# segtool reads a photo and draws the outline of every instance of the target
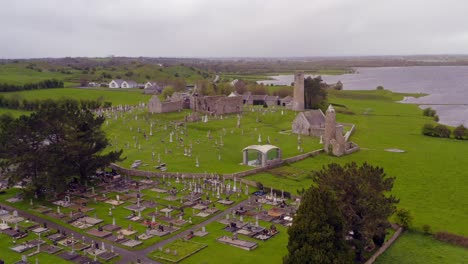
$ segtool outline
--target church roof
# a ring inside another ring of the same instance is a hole
[[[319,109],[317,110],[312,110],[306,111],[301,113],[305,118],[309,124],[309,125],[313,126],[318,127],[322,126],[325,122],[325,116],[321,110]]]

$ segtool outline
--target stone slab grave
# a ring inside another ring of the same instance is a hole
[[[169,223],[173,223],[172,224],[177,226],[181,226],[187,223],[187,221],[182,219],[182,220],[178,218],[177,219],[175,218],[171,220],[170,219]]]
[[[153,188],[149,190],[159,193],[166,193],[169,191],[166,189],[157,188]]]
[[[169,201],[177,201],[181,199],[176,196],[169,195],[165,197],[162,199]]]
[[[162,237],[166,235],[170,234],[170,232],[165,230],[163,231],[162,231],[158,229],[154,229],[149,231],[150,234],[155,236]]]
[[[24,218],[13,214],[14,215],[5,215],[1,217],[0,216],[0,220],[4,221],[9,224],[15,224],[24,221]]]
[[[39,227],[34,229],[31,231],[37,234],[43,233],[49,231],[49,229],[47,228],[41,227]]]
[[[81,242],[76,242],[78,243],[74,244],[74,249],[78,251],[81,251],[86,249],[90,247],[90,244],[86,244]]]
[[[120,226],[111,224],[106,224],[108,225],[104,225],[102,228],[107,231],[112,232],[114,232],[120,230],[121,228]]]
[[[52,209],[48,207],[42,206],[38,206],[34,208],[33,211],[37,211],[36,212],[44,214],[51,211]]]
[[[209,234],[210,233],[206,232],[206,230],[204,226],[203,226],[201,230],[195,232],[194,235],[198,237],[203,237]]]
[[[11,203],[15,203],[23,201],[23,199],[19,197],[14,197],[7,199],[6,202]]]
[[[50,254],[56,254],[56,253],[61,251],[62,249],[63,251],[63,248],[52,245],[45,245],[40,247],[40,251],[43,252]]]
[[[98,256],[106,261],[108,261],[118,256],[120,256],[116,253],[111,251],[107,251],[107,252],[102,253],[98,255]]]
[[[134,204],[127,206],[124,208],[132,211],[136,211],[137,212],[142,211],[146,209],[147,208],[141,205],[139,207],[137,204]]]
[[[11,227],[6,223],[0,223],[0,231],[3,231],[8,229]]]
[[[269,222],[273,221],[275,218],[275,217],[269,215],[264,212],[262,213],[257,214],[257,215],[259,219],[260,220],[264,221]]]
[[[244,226],[241,229],[237,230],[238,233],[243,235],[251,237],[254,236],[260,232],[261,232],[266,229],[260,226],[255,226],[248,224]]]
[[[124,203],[124,202],[119,200],[119,201],[113,199],[109,199],[104,202],[106,203],[114,206],[118,206]]]
[[[141,205],[147,208],[153,208],[157,206],[157,203],[153,201],[145,201],[141,203]]]
[[[101,219],[96,218],[87,216],[85,217],[79,219],[79,220],[85,223],[93,225],[99,224],[103,222],[103,220]]]
[[[255,242],[247,241],[246,240],[234,239],[230,237],[224,236],[221,237],[216,240],[222,243],[237,247],[242,249],[250,251],[255,249],[259,245]]]
[[[147,234],[145,233],[138,235],[138,239],[141,240],[146,240],[152,237],[154,237],[154,235],[149,232]]]
[[[65,246],[69,247],[79,242],[78,241],[76,238],[68,237],[64,239],[57,242],[59,244],[63,246]]]
[[[192,209],[200,210],[204,210],[208,208],[209,207],[203,204],[197,204],[191,208],[194,208]]]
[[[127,236],[129,236],[137,233],[137,231],[132,229],[122,229],[119,231],[122,235]]]
[[[236,202],[234,202],[234,201],[222,199],[223,200],[218,200],[217,202],[224,205],[231,205]]]
[[[66,215],[62,213],[58,213],[54,211],[50,211],[44,214],[46,214],[46,215],[56,219],[61,219],[66,217]]]
[[[6,215],[10,214],[9,213],[9,211],[2,209],[0,209],[0,217]]]
[[[64,251],[57,255],[63,259],[67,260],[68,261],[73,261],[79,257],[81,256],[77,253],[73,253],[68,251]]]
[[[58,241],[62,240],[67,237],[65,236],[61,233],[58,232],[58,233],[53,234],[46,237],[48,239],[54,242],[57,241]]]
[[[272,232],[272,230],[267,230],[263,232],[261,232],[261,233],[254,236],[254,238],[264,241],[265,241],[278,234],[280,232],[278,231]]]
[[[57,200],[53,202],[51,202],[55,205],[63,207],[69,207],[72,203],[70,201],[64,200]]]
[[[85,213],[95,210],[94,208],[82,206],[81,205],[73,204],[74,205],[70,205],[69,208],[79,212]]]
[[[100,231],[97,229],[94,228],[86,232],[89,234],[100,238],[104,238],[108,237],[113,234],[112,233],[107,231]]]
[[[139,241],[131,239],[122,243],[121,244],[125,246],[130,247],[132,248],[137,246],[143,243],[142,241]]]
[[[76,197],[72,199],[72,203],[79,205],[84,206],[88,203],[89,203],[89,199],[87,199],[80,197]]]
[[[11,247],[10,248],[10,249],[18,253],[22,253],[33,248],[37,247],[37,245],[33,243],[27,242]]]
[[[79,264],[99,264],[102,262],[97,261],[93,261],[93,260],[86,256],[79,255],[77,258],[73,259],[73,262]]]

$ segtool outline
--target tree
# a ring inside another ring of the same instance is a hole
[[[431,124],[426,124],[423,126],[422,133],[423,135],[430,136],[435,136],[434,126]]]
[[[96,170],[120,159],[122,151],[111,151],[105,154],[102,153],[108,144],[105,134],[100,128],[104,121],[104,117],[96,117],[89,108],[75,100],[66,100],[59,103],[50,100],[43,103],[38,111],[28,116],[23,116],[7,122],[3,120],[0,135],[0,159],[6,162],[11,170],[6,174],[10,184],[15,184],[22,181],[27,182],[26,190],[28,195],[35,193],[39,195],[65,191],[70,181],[80,181],[84,183]]]
[[[446,126],[444,125],[440,125],[440,124],[434,127],[434,131],[436,135],[437,136],[443,138],[449,138],[451,134],[451,133],[450,129]]]
[[[436,111],[429,107],[430,108],[425,108],[423,111],[423,115],[425,116],[434,117],[436,115]]]
[[[355,249],[355,259],[362,262],[364,249],[367,245],[371,244],[372,240],[376,236],[385,237],[386,230],[390,225],[387,219],[396,211],[396,205],[399,201],[392,195],[388,195],[393,186],[394,177],[387,177],[382,168],[372,166],[366,163],[359,167],[355,162],[347,164],[343,167],[337,164],[333,163],[314,173],[313,178],[318,187],[325,191],[329,191],[335,195],[338,201],[339,208],[345,222],[345,229],[352,238],[350,242]]]
[[[376,90],[384,90],[384,87],[380,85],[376,87]]]
[[[327,106],[326,100],[327,98],[326,84],[322,80],[320,76],[313,78],[309,76],[304,81],[304,93],[305,109],[325,109]]]
[[[287,264],[304,263],[352,263],[352,257],[345,240],[344,221],[338,207],[337,201],[330,191],[326,190],[322,190],[316,187],[312,187],[306,191],[302,197],[301,204],[294,219],[292,226],[288,230],[289,238],[288,247],[288,255],[284,257],[283,263]]]
[[[466,138],[467,136],[468,138],[468,129],[462,125],[460,125],[453,130],[453,134],[456,139],[461,139],[461,140]]]
[[[161,96],[162,96],[164,100],[168,97],[172,96],[172,95],[175,91],[173,87],[171,86],[166,86],[163,90],[161,94]]]
[[[343,83],[340,81],[339,81],[334,85],[334,89],[337,90],[342,90],[343,88]]]
[[[410,226],[412,222],[412,217],[409,211],[405,209],[398,209],[396,212],[396,220],[397,224],[404,228],[404,229],[408,229]]]

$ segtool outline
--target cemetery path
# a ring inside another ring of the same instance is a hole
[[[196,231],[213,222],[223,219],[226,214],[230,214],[238,208],[247,204],[249,199],[243,201],[208,219],[190,228],[167,239],[154,244],[144,249],[138,250],[129,250],[122,248],[117,245],[114,245],[114,251],[122,257],[117,263],[121,264],[136,263],[136,259],[140,259],[141,263],[154,263],[156,264],[160,263],[145,256],[146,255],[169,243],[187,236],[192,231]],[[45,219],[14,207],[0,203],[0,206],[10,211],[16,210],[20,216],[27,218],[40,224],[46,223],[48,227],[64,231],[68,234],[73,234],[75,238],[79,239],[80,238],[85,237],[88,242],[94,240],[99,241],[95,238],[86,234],[82,234],[64,226],[53,222],[47,219]],[[110,248],[112,244],[104,240],[100,240],[104,242],[106,248]]]
[[[215,221],[221,220],[226,214],[230,214],[238,208],[247,204],[249,199],[247,199],[243,201],[208,219],[196,225],[191,228],[184,231],[165,240],[159,242],[150,246],[151,247],[149,247],[136,252],[138,252],[145,255],[169,243],[186,236],[192,231],[194,232],[211,223]]]
[[[46,223],[47,227],[65,231],[68,234],[72,234],[76,239],[80,239],[85,236],[87,243],[93,240],[98,241],[96,238],[85,234],[83,234],[51,221],[32,214],[11,206],[0,203],[0,206],[10,211],[16,210],[19,216],[29,219],[42,225],[42,224]],[[152,260],[141,254],[142,250],[138,251],[133,251],[122,248],[118,246],[114,245],[114,251],[122,257],[117,263],[136,263],[136,259],[140,259],[142,263],[159,263],[156,261]],[[110,249],[112,244],[109,243],[104,240],[100,240],[103,241],[107,249]]]

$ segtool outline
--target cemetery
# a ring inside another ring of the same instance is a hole
[[[314,166],[321,166],[332,157],[328,155],[296,163],[296,158],[323,148],[323,144],[329,144],[331,150],[341,148],[341,138],[314,137],[293,133],[290,126],[298,113],[283,107],[244,106],[244,112],[220,116],[204,114],[199,118],[193,118],[197,113],[187,110],[163,114],[149,113],[145,102],[134,106],[121,106],[98,110],[96,114],[106,117],[103,127],[110,141],[109,151],[122,149],[125,159],[96,174],[85,184],[71,183],[67,192],[55,194],[47,199],[25,198],[18,189],[10,189],[0,197],[1,203],[19,209],[6,208],[0,211],[0,235],[6,238],[2,243],[11,253],[13,263],[32,263],[37,259],[42,263],[71,263],[124,263],[130,259],[152,260],[156,263],[199,263],[214,256],[221,260],[226,254],[233,258],[229,263],[246,256],[257,262],[283,254],[287,239],[287,228],[291,225],[300,202],[293,194],[311,182],[308,178],[293,178],[296,171],[300,171],[303,163],[318,162]],[[287,161],[287,166],[270,169],[264,173],[242,174],[247,171],[269,166],[282,165]],[[35,222],[18,211],[22,211],[59,226],[55,227],[40,221]],[[336,135],[335,130],[349,136],[352,131],[340,131],[346,128],[337,124],[331,134]],[[404,152],[393,147],[381,149],[389,153]],[[259,186],[255,182],[265,183],[267,187]],[[334,114],[335,110],[331,105],[328,110]],[[277,172],[280,177],[270,175]],[[344,154],[348,147],[344,146]]]

